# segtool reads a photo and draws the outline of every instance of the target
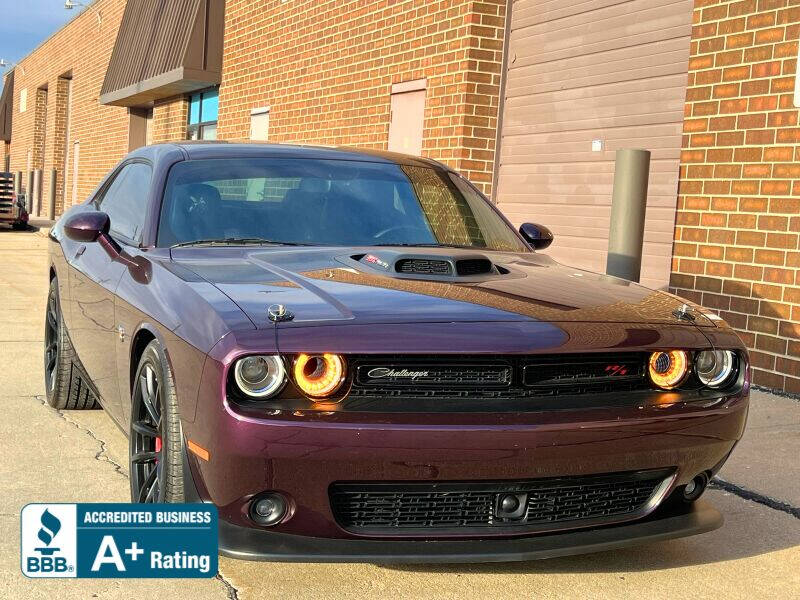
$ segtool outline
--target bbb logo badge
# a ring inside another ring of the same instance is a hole
[[[77,535],[76,506],[72,504],[28,504],[23,508],[21,516],[21,567],[23,574],[29,577],[76,577]]]

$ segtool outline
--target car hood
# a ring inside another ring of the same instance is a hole
[[[522,254],[438,248],[269,248],[191,247],[172,250],[172,259],[214,285],[236,303],[258,328],[272,327],[267,311],[269,305],[282,304],[295,317],[288,326],[326,325],[342,323],[499,322],[518,321],[653,324],[677,324],[682,322],[673,313],[684,304],[677,297],[616,278],[562,266],[545,255],[533,253]],[[491,272],[472,276],[448,276],[397,273],[401,260],[447,261],[453,266],[463,259],[491,261]],[[713,326],[712,322],[700,312],[694,312],[696,326]]]

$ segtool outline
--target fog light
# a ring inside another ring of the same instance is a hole
[[[684,486],[683,495],[684,500],[691,502],[697,500],[703,493],[708,483],[708,477],[706,473],[700,473]]]
[[[252,502],[250,508],[250,516],[253,521],[261,525],[268,526],[274,525],[281,521],[286,514],[287,510],[287,505],[285,500],[280,494],[274,493],[267,493],[256,497]]]

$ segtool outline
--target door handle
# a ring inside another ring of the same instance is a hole
[[[75,260],[79,258],[83,255],[86,250],[86,245],[81,245],[76,252],[75,256]]]

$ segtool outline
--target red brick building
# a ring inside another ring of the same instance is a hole
[[[800,134],[796,69],[800,31],[800,2],[793,0],[595,0],[571,4],[555,0],[362,0],[307,2],[296,0],[98,0],[16,65],[0,99],[0,166],[20,174],[20,185],[34,200],[35,212],[46,214],[53,187],[56,213],[86,197],[102,177],[128,150],[144,144],[192,137],[362,146],[420,153],[448,163],[478,183],[514,222],[539,221],[552,227],[557,239],[549,252],[564,263],[599,271],[605,267],[615,149],[640,146],[652,151],[642,278],[644,284],[667,289],[720,311],[753,350],[754,380],[760,385],[800,394]]]

